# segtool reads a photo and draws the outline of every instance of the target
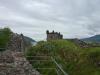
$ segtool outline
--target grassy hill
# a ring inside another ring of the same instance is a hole
[[[7,43],[8,42],[10,38],[10,34],[12,33],[10,29],[8,28],[3,28],[5,29],[0,29],[0,48],[5,48]]]
[[[77,45],[73,42],[69,40],[56,40],[52,41],[47,41],[49,42],[44,41],[46,42],[42,41],[38,42],[36,46],[34,46],[29,50],[27,51],[27,55],[30,56],[51,56],[55,58],[56,60],[69,75],[100,75],[100,47],[96,47],[82,48]],[[35,62],[31,62],[33,66],[33,67],[37,68],[38,67],[55,67],[55,65],[54,64],[47,61],[48,62],[39,62],[33,61]],[[52,72],[52,75],[56,75],[56,73],[54,71],[38,70],[42,73],[46,75],[51,75]],[[29,60],[33,59],[35,60],[36,58],[30,57],[26,58]],[[37,58],[39,59],[43,59],[43,58]],[[47,58],[44,58],[44,60],[45,59]]]

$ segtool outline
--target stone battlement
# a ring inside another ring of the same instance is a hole
[[[62,34],[61,35],[59,31],[59,33],[57,32],[53,32],[55,31],[49,32],[48,30],[46,31],[47,37],[47,41],[50,40],[54,40],[63,39],[63,35]]]

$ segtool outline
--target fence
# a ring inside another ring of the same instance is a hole
[[[55,57],[47,56],[26,56],[26,58],[31,58],[29,60],[32,65],[33,63],[34,68],[38,71],[39,71],[41,75],[68,75],[58,63],[54,58]],[[43,65],[41,67],[41,64],[45,64]]]

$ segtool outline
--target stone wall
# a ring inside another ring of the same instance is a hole
[[[26,43],[24,43],[22,35],[14,34],[11,36],[11,39],[7,46],[7,50],[3,52],[0,53],[0,75],[40,75],[40,73],[34,69],[33,69],[32,65],[28,62],[28,59],[27,61],[24,55],[25,45],[24,44]]]
[[[63,39],[63,35],[62,34],[61,35],[59,31],[59,33],[57,32],[53,32],[55,31],[49,32],[48,30],[46,31],[47,37],[47,41],[50,40],[54,40]]]
[[[0,53],[0,75],[40,75],[38,71],[37,73],[37,71],[33,69],[32,65],[28,62],[24,56],[24,54],[20,52],[6,51],[2,53]]]
[[[11,36],[11,38],[7,45],[7,49],[11,51],[18,51],[19,52],[20,51],[21,53],[22,49],[22,43],[23,39],[22,39],[21,35],[15,34],[13,33]]]

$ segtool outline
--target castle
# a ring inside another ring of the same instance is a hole
[[[49,30],[46,31],[47,37],[47,41],[50,40],[54,40],[63,39],[63,35],[62,34],[61,35],[59,31],[59,33],[57,32],[51,31],[53,32],[49,32]]]

